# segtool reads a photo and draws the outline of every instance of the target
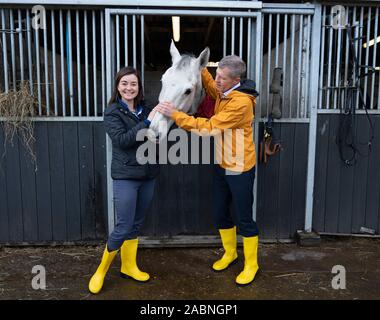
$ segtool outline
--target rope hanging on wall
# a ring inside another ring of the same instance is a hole
[[[344,98],[345,104],[339,104],[340,110],[338,131],[336,137],[336,142],[338,146],[341,160],[348,166],[354,166],[357,162],[357,154],[366,157],[370,155],[372,148],[372,142],[374,138],[374,131],[373,124],[363,97],[363,92],[360,83],[361,79],[370,75],[376,70],[373,67],[359,64],[359,61],[355,53],[354,41],[360,38],[352,39],[352,26],[347,25],[345,29],[348,34],[350,47],[350,58],[351,76],[347,78],[350,79],[344,88]],[[358,98],[359,100],[359,108],[365,110],[366,117],[370,128],[369,139],[366,143],[359,142],[355,132],[356,118],[356,110],[355,105]],[[362,152],[361,150],[363,146],[367,148],[367,153]],[[364,70],[369,70],[361,75],[358,71]]]

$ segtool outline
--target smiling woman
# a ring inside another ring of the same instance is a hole
[[[137,141],[136,137],[139,130],[148,127],[156,111],[151,111],[143,104],[141,79],[137,71],[131,67],[124,67],[116,74],[113,93],[104,115],[104,124],[106,131],[112,142],[112,155],[111,174],[113,181],[113,191],[117,223],[107,242],[100,265],[89,282],[89,291],[94,294],[99,293],[102,288],[105,276],[119,249],[121,249],[121,277],[129,277],[142,282],[148,281],[150,277],[148,273],[140,271],[136,263],[138,240],[140,229],[153,196],[155,179],[159,172],[159,167],[154,164],[139,164],[136,158],[136,151],[141,142]]]

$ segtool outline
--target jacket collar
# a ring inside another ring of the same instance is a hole
[[[224,98],[226,98],[229,93],[231,93],[231,92],[239,87],[240,87],[241,83],[240,82],[238,83],[234,86],[228,90],[223,93],[222,93],[221,97]]]
[[[125,110],[133,114],[137,117],[139,118],[139,117],[143,110],[141,105],[137,105],[136,108],[136,110],[134,112],[130,110],[128,104],[123,101],[123,100],[118,98],[117,100],[118,104],[122,106]]]

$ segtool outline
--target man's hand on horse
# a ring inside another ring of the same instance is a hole
[[[170,102],[160,102],[156,107],[158,112],[162,113],[165,116],[171,118],[172,115],[176,109],[174,105]]]

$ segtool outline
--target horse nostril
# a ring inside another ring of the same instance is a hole
[[[187,89],[185,92],[185,95],[189,95],[191,93],[191,89]]]

